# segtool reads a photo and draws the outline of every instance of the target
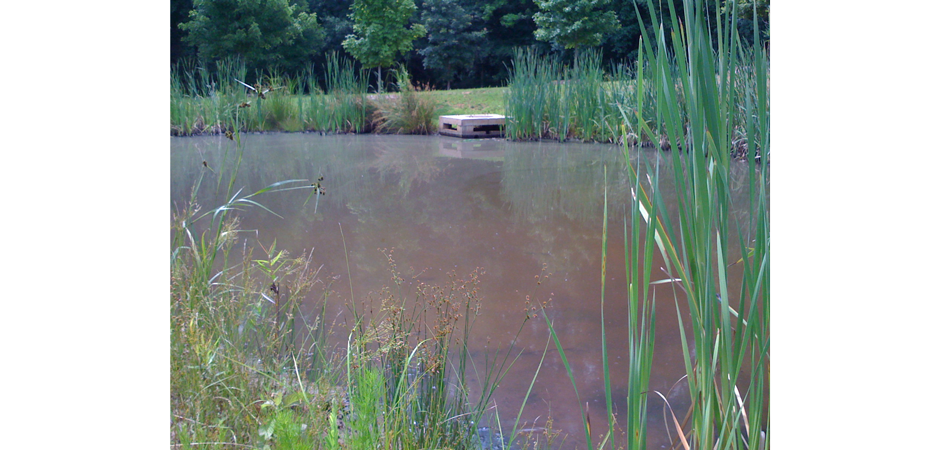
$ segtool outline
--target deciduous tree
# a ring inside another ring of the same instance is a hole
[[[414,24],[408,28],[409,21],[417,9],[413,0],[354,0],[350,17],[354,20],[353,33],[346,38],[341,45],[366,68],[379,68],[379,88],[381,92],[381,68],[391,66],[399,55],[412,49],[412,41],[426,34],[426,30],[422,24]]]
[[[423,58],[423,64],[426,69],[431,69],[437,72],[441,80],[447,82],[447,89],[450,89],[450,84],[458,70],[466,70],[471,68],[479,52],[478,47],[486,31],[470,31],[472,16],[463,8],[458,0],[425,0],[421,18],[428,32],[428,45],[419,51]]]
[[[272,68],[278,64],[287,71],[302,68],[310,56],[319,50],[324,38],[322,30],[316,20],[316,15],[306,13],[306,3],[294,4],[287,0],[194,0],[189,16],[190,20],[180,24],[180,28],[188,33],[185,40],[197,46],[200,58],[215,59],[226,57],[242,57],[250,68]]]
[[[597,46],[602,42],[604,35],[617,29],[620,25],[615,12],[608,9],[610,0],[535,0],[540,10],[533,17],[538,28],[535,33],[536,39],[555,43],[567,49],[585,46]]]

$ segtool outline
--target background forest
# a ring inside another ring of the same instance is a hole
[[[567,61],[582,48],[600,48],[604,64],[635,60],[641,32],[637,12],[652,33],[647,3],[628,0],[233,0],[171,0],[171,65],[184,60],[202,60],[211,71],[213,62],[222,58],[236,56],[245,61],[251,83],[256,72],[275,69],[286,74],[298,73],[308,66],[323,67],[331,53],[354,59],[368,68],[387,68],[402,62],[416,82],[435,89],[503,86],[508,77],[514,48],[531,46],[543,53],[553,52]],[[764,39],[769,39],[769,0],[738,1],[738,28],[743,41],[749,45],[754,27],[752,8],[757,6],[758,26]],[[385,47],[368,49],[368,35]]]

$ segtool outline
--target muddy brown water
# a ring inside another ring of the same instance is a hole
[[[615,145],[459,139],[433,136],[278,134],[243,134],[244,153],[235,186],[251,193],[279,180],[324,178],[325,195],[308,199],[309,189],[264,194],[256,199],[282,218],[256,207],[240,212],[242,238],[247,245],[276,245],[296,256],[310,250],[324,280],[332,280],[327,317],[342,323],[348,300],[366,301],[391,282],[387,261],[380,249],[392,249],[406,288],[416,283],[443,284],[451,272],[463,278],[478,267],[484,271],[481,286],[482,307],[469,344],[475,360],[509,345],[523,321],[525,301],[550,301],[548,309],[575,375],[581,404],[591,404],[593,434],[604,433],[605,406],[600,338],[601,250],[605,165],[607,171],[610,220],[605,314],[614,407],[625,408],[627,369],[624,240],[624,211],[630,195],[622,146]],[[171,209],[187,200],[200,173],[211,167],[197,194],[204,211],[223,202],[215,177],[222,167],[231,164],[235,155],[233,142],[218,136],[171,138]],[[556,428],[568,434],[564,448],[585,447],[578,401],[561,359],[551,345],[522,416],[527,428],[542,427],[550,415]],[[670,388],[685,374],[672,288],[657,286],[657,324],[651,389],[667,394],[677,412],[688,408],[687,390]],[[544,350],[549,331],[542,319],[527,320],[514,345],[523,353],[499,386],[494,400],[504,427],[511,426]],[[649,396],[649,449],[669,448],[660,398]],[[647,149],[630,149],[629,157],[635,162],[640,158],[663,163],[661,188],[666,199],[671,198],[669,159]],[[664,279],[662,257],[655,255],[653,279]],[[323,295],[324,284],[318,284],[307,300],[312,303]],[[740,273],[731,273],[733,282],[739,282]],[[537,284],[536,275],[550,273]],[[742,170],[740,179],[747,186],[746,173]],[[684,314],[684,298],[679,294],[679,303]],[[741,257],[736,249],[729,260]]]

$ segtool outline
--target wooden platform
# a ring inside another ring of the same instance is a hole
[[[440,116],[439,121],[439,133],[442,135],[466,138],[502,137],[504,133],[505,123],[505,116],[493,114],[479,114],[477,115],[454,115]]]

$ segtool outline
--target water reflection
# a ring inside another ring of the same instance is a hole
[[[627,374],[626,350],[617,345],[627,337],[623,249],[624,212],[630,193],[622,146],[534,143],[410,136],[279,134],[242,136],[245,147],[235,185],[250,193],[278,181],[302,178],[312,183],[320,177],[327,194],[305,202],[311,192],[303,189],[272,193],[257,199],[283,219],[257,208],[240,213],[243,232],[244,245],[269,244],[276,238],[278,247],[297,255],[310,250],[328,282],[311,295],[310,303],[331,290],[329,315],[343,322],[347,300],[364,301],[391,281],[383,249],[392,249],[407,285],[421,282],[443,284],[449,271],[464,276],[479,267],[484,269],[482,315],[477,320],[471,345],[476,358],[508,346],[523,320],[526,300],[551,303],[550,313],[576,375],[581,402],[588,402],[599,416],[605,410],[600,347],[600,265],[605,165],[610,209],[606,323],[615,403],[624,404]],[[222,203],[229,170],[239,160],[232,143],[221,137],[171,138],[171,204],[188,200],[196,178],[205,175],[197,193],[199,203],[209,208]],[[568,445],[583,440],[578,403],[559,356],[552,349],[545,360],[523,418],[539,427],[550,414],[556,425],[569,434]],[[657,331],[652,389],[666,393],[684,373],[674,298],[685,300],[668,285],[657,286]],[[529,320],[515,344],[524,352],[496,394],[502,418],[514,417],[546,344],[547,328],[541,320]],[[656,449],[667,443],[659,399],[651,397],[649,446]],[[673,163],[653,150],[630,153],[634,165],[641,160],[657,165],[667,181]],[[743,195],[748,180],[745,166],[731,180]],[[677,411],[686,406],[680,386],[669,395]],[[664,198],[671,198],[675,187],[665,182],[660,185]],[[537,285],[535,276],[551,274]],[[606,432],[596,421],[594,432]],[[732,249],[731,262],[741,255]],[[207,174],[203,161],[215,171]],[[661,258],[653,261],[657,268],[663,265]],[[666,212],[675,217],[674,204]]]

